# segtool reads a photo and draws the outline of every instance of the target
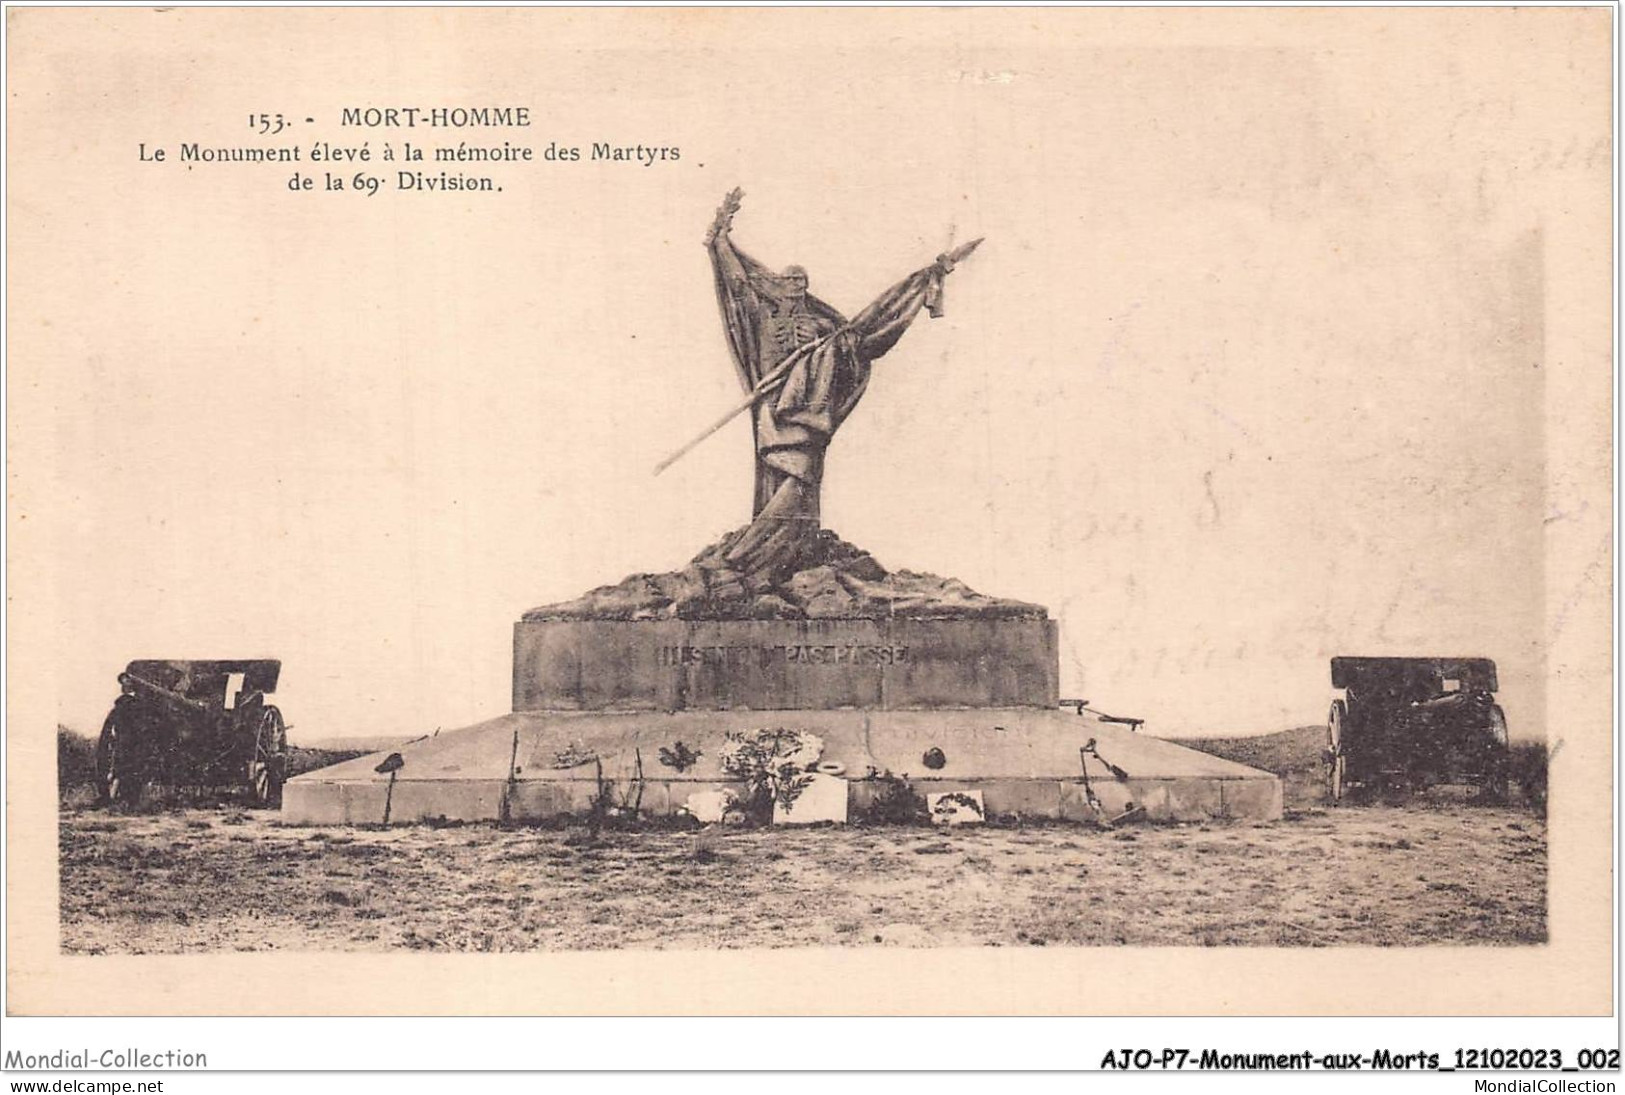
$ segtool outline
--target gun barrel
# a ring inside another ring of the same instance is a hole
[[[148,680],[136,674],[126,672],[120,675],[121,682],[135,685],[137,689],[158,699],[198,711],[206,711],[210,707],[207,703],[189,698],[179,693]]]

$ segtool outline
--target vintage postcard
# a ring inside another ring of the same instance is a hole
[[[15,1014],[1601,1014],[1610,1008],[1612,944],[1611,15],[1605,8],[1217,9],[34,9],[8,9],[7,1007]]]

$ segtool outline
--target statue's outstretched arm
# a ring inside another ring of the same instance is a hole
[[[738,211],[742,203],[743,193],[741,188],[736,187],[725,196],[705,237],[705,244],[710,247],[719,236],[725,236],[731,227],[733,217]]]
[[[872,360],[881,356],[892,348],[923,307],[928,308],[933,316],[941,315],[942,284],[957,262],[968,256],[981,243],[978,239],[942,255],[930,266],[916,272],[890,288],[854,319],[851,326],[858,338],[858,351],[863,357]]]
[[[730,235],[733,217],[739,210],[743,193],[742,189],[736,188],[726,195],[703,241],[711,254],[713,263],[720,285],[726,286],[742,300],[753,301],[757,295],[751,283],[752,266],[759,265],[739,251],[732,242]]]
[[[715,286],[726,338],[742,387],[749,392],[759,380],[761,371],[756,324],[761,302],[750,275],[753,261],[735,248],[729,236],[732,219],[739,207],[742,191],[736,188],[726,196],[704,240],[712,261]]]
[[[940,292],[942,272],[938,266],[932,266],[916,272],[885,291],[852,322],[851,326],[858,339],[858,351],[864,358],[872,360],[883,355],[893,347],[931,296]]]

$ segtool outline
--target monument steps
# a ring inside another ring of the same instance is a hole
[[[402,765],[392,776],[376,772],[381,753],[298,776],[284,787],[284,815],[300,823],[378,823],[389,797],[390,820],[550,820],[560,814],[584,814],[606,786],[613,802],[636,802],[651,815],[678,813],[696,791],[745,788],[720,767],[728,735],[780,728],[810,733],[822,741],[820,763],[840,766],[855,814],[886,786],[878,777],[904,777],[917,793],[980,789],[990,812],[1091,821],[1099,815],[1088,805],[1084,779],[1107,813],[1121,813],[1133,802],[1155,820],[1198,820],[1225,816],[1265,819],[1281,815],[1281,783],[1267,773],[1069,711],[1026,708],[867,712],[863,711],[518,712],[400,746]],[[694,755],[693,764],[680,771],[660,760],[665,756]],[[940,754],[940,768],[927,767],[927,754]],[[1095,756],[1079,755],[1092,738]]]

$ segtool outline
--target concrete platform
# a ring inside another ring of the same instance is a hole
[[[922,711],[841,710],[621,712],[521,711],[399,747],[404,763],[391,790],[389,777],[373,770],[385,754],[368,756],[295,777],[284,786],[282,819],[294,824],[378,824],[384,820],[387,799],[391,823],[431,820],[544,820],[588,811],[603,782],[617,803],[636,803],[653,816],[680,812],[691,794],[725,788],[744,791],[721,770],[718,760],[728,732],[780,727],[817,734],[824,744],[821,762],[843,766],[853,815],[859,814],[886,785],[872,777],[885,772],[906,778],[917,794],[981,790],[989,813],[1089,820],[1078,749],[1094,737],[1101,760],[1089,759],[1088,775],[1095,794],[1110,814],[1139,804],[1151,819],[1192,821],[1224,817],[1273,820],[1282,813],[1282,788],[1276,776],[1067,711],[1013,707]],[[678,742],[700,757],[683,772],[661,764],[661,748],[675,753]],[[929,769],[923,761],[930,750],[941,750],[942,766]],[[1116,778],[1104,761],[1127,773]]]

